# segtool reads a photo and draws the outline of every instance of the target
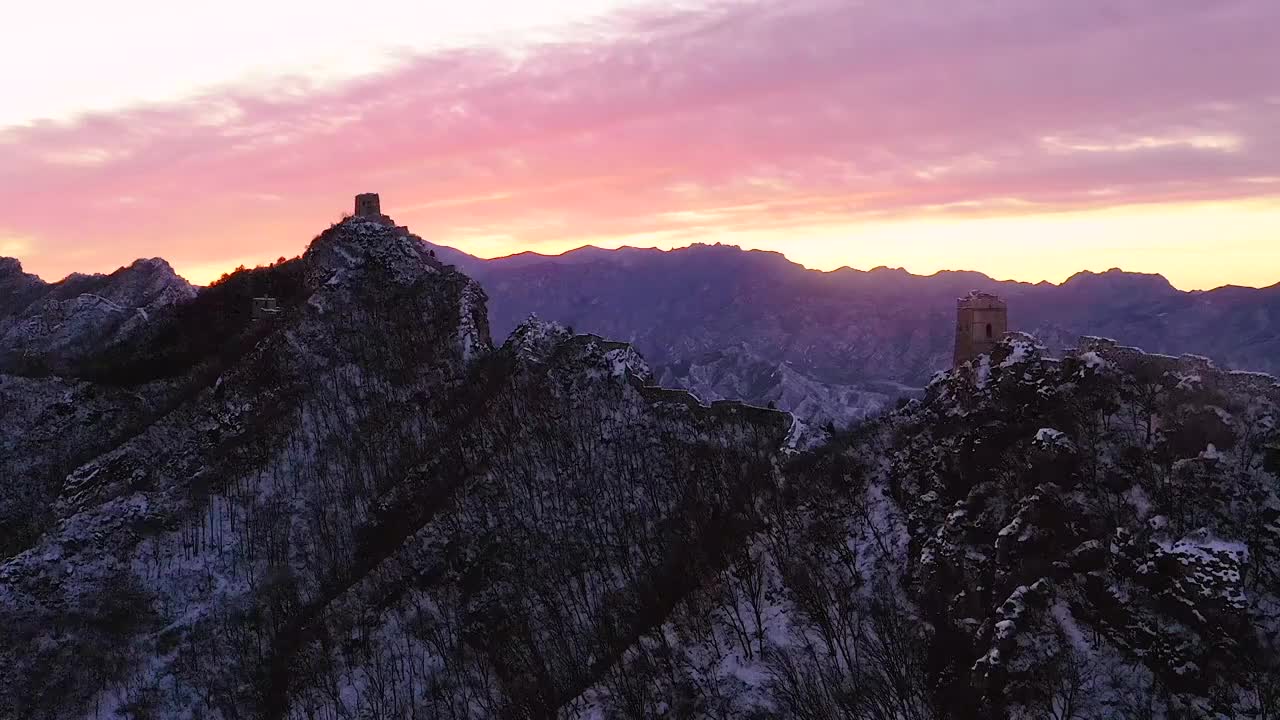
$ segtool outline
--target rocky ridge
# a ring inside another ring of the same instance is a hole
[[[128,343],[147,325],[173,307],[194,297],[196,289],[177,275],[165,260],[158,258],[139,260],[108,275],[72,275],[57,283],[49,284],[23,272],[19,261],[0,257],[0,370],[28,374],[67,372],[80,362],[112,347]]]
[[[543,716],[573,695],[634,635],[646,629],[719,552],[689,553],[683,547],[729,537],[741,490],[769,475],[770,459],[791,429],[788,415],[733,405],[672,402],[649,384],[649,369],[631,348],[530,320],[498,350],[489,341],[484,292],[474,281],[438,262],[417,238],[388,224],[352,218],[321,234],[301,259],[262,271],[283,288],[301,283],[275,317],[247,322],[224,341],[235,353],[196,363],[177,376],[106,385],[81,379],[5,377],[1,387],[30,408],[3,419],[19,439],[14,458],[49,490],[22,500],[48,519],[7,549],[0,571],[0,621],[12,632],[0,655],[0,717],[94,716],[338,717],[362,713],[407,717],[413,712]],[[57,432],[59,418],[72,454],[89,455],[63,477],[31,438]],[[122,437],[101,437],[98,413],[127,414],[138,427]],[[162,328],[147,338],[150,343],[186,342]]]
[[[730,562],[675,607],[663,627],[641,638],[596,686],[576,699],[566,717],[1041,718],[1187,717],[1210,718],[1272,717],[1279,706],[1280,652],[1280,384],[1271,376],[1221,371],[1202,358],[1149,355],[1103,339],[1088,339],[1060,359],[1050,359],[1030,336],[1012,335],[990,356],[934,379],[925,395],[786,465],[782,502],[735,551]]]
[[[1029,335],[1010,334],[991,355],[935,376],[918,396],[812,446],[789,414],[661,386],[664,378],[705,384],[704,394],[813,390],[740,347],[682,366],[650,367],[635,345],[525,317],[500,346],[490,342],[486,290],[389,219],[349,218],[320,234],[301,258],[235,274],[158,314],[123,341],[71,363],[64,375],[0,373],[0,473],[15,479],[0,494],[0,621],[11,641],[0,646],[0,717],[413,718],[952,718],[1271,717],[1280,704],[1280,388],[1271,376],[1223,370],[1204,357],[1153,355],[1095,336],[1053,353]],[[247,311],[254,296],[277,295],[281,312],[255,321]]]

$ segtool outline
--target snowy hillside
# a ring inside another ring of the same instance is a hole
[[[836,392],[740,346],[653,369],[634,345],[527,317],[497,347],[490,339],[486,290],[407,231],[381,220],[349,218],[320,234],[301,258],[234,274],[99,345],[44,343],[45,365],[0,373],[0,618],[0,718],[636,718],[1274,718],[1280,694],[1280,388],[1271,376],[1223,371],[1204,358],[1152,355],[1093,337],[1053,360],[1030,336],[1015,334],[971,364],[936,376],[916,398],[888,409],[888,393],[852,385]],[[773,401],[865,423],[831,437],[765,405]],[[13,296],[50,292],[36,281],[10,273]],[[281,312],[254,319],[252,300],[275,296]]]
[[[1010,718],[1274,718],[1280,699],[1280,433],[1280,387],[1272,377],[1219,371],[1201,359],[1148,355],[1101,340],[1089,340],[1062,360],[1047,360],[1029,337],[1014,336],[988,358],[937,378],[927,395],[810,455],[799,456],[784,468],[783,502],[762,506],[756,532],[736,548],[729,563],[676,606],[664,625],[641,638],[602,680],[563,711],[564,717]]]
[[[648,385],[648,368],[630,347],[530,321],[503,349],[490,347],[482,289],[434,260],[416,238],[377,223],[349,220],[322,234],[300,260],[271,269],[278,288],[303,283],[279,317],[245,324],[223,342],[238,353],[203,359],[180,375],[135,382],[140,353],[119,355],[120,367],[94,369],[113,383],[7,377],[0,387],[27,410],[3,418],[19,439],[7,461],[35,468],[24,495],[3,494],[4,511],[21,505],[42,519],[8,543],[0,570],[0,618],[13,640],[0,647],[0,717],[282,717],[411,716],[413,712],[543,716],[579,693],[634,635],[654,624],[732,538],[750,487],[767,480],[792,422],[785,414],[730,403],[707,406]],[[77,464],[59,476],[67,461],[34,441],[62,416]],[[163,328],[148,338],[154,358],[190,340]],[[134,430],[119,436],[91,431],[103,414],[129,418]]]
[[[772,407],[791,412],[811,430],[821,435],[825,429],[847,428],[878,413],[901,397],[919,394],[919,390],[885,382],[861,384],[821,383],[784,362],[772,362],[740,345],[712,352],[684,362],[662,366],[657,372],[661,385],[686,388],[703,400],[742,400],[754,405]]]
[[[197,292],[162,259],[140,260],[109,275],[72,275],[57,283],[47,284],[23,272],[20,264],[12,258],[0,258],[0,371],[35,372],[65,372],[81,361],[114,346],[129,342],[159,315],[168,312],[174,305],[191,299]]]

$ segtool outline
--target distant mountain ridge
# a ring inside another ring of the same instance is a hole
[[[1159,275],[1113,270],[1076,273],[1061,284],[999,281],[975,271],[942,271],[926,277],[884,267],[866,271],[844,268],[827,272],[809,270],[774,252],[741,249],[735,246],[697,244],[677,250],[584,248],[553,257],[526,253],[487,261],[436,245],[438,253],[483,283],[491,297],[491,320],[496,334],[501,335],[530,313],[585,329],[629,339],[656,364],[684,361],[740,342],[767,359],[783,361],[824,383],[885,380],[919,386],[951,362],[955,298],[974,289],[997,293],[1010,302],[1010,328],[1033,333],[1055,353],[1072,346],[1081,335],[1102,335],[1154,352],[1202,354],[1227,367],[1272,372],[1280,371],[1280,284],[1259,289],[1228,286],[1208,291],[1180,291]]]
[[[810,270],[775,252],[701,244],[668,251],[630,247],[607,249],[588,246],[555,256],[528,252],[486,260],[444,245],[424,243],[439,262],[457,267],[485,287],[493,336],[501,339],[531,315],[636,345],[666,382],[682,385],[705,400],[732,398],[792,411],[808,424],[842,426],[870,415],[900,395],[916,395],[935,373],[950,366],[954,334],[954,299],[976,289],[999,294],[1010,303],[1010,329],[1033,333],[1052,354],[1062,354],[1082,336],[1106,336],[1154,353],[1207,355],[1222,367],[1280,373],[1280,284],[1260,289],[1228,286],[1208,291],[1180,291],[1159,275],[1112,271],[1076,273],[1061,284],[999,281],[976,271],[944,271],[922,277],[898,268]],[[36,297],[76,297],[81,284],[114,283],[128,287],[141,268],[160,261],[141,261],[108,276],[75,276],[51,285],[23,272],[15,259],[0,265],[0,371],[47,361],[47,344],[60,342],[30,329],[58,327],[67,306],[32,301]],[[87,326],[110,329],[81,344],[85,353],[119,343],[119,333],[136,331],[139,319],[114,328],[124,317],[105,306],[86,310]],[[153,303],[142,295],[128,297],[120,306],[162,308],[170,299],[196,292],[165,265],[159,275],[172,289]]]
[[[0,258],[0,371],[17,369],[63,372],[98,353],[126,341],[148,324],[153,314],[162,313],[182,302],[196,297],[196,288],[179,276],[164,259],[140,259],[109,274],[72,274],[57,283],[47,283],[36,276],[24,272],[20,262],[12,258]]]

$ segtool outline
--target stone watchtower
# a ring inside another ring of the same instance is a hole
[[[985,353],[989,353],[1008,330],[1006,302],[996,295],[972,290],[968,296],[958,299],[954,357],[954,365],[958,366]]]
[[[252,299],[252,319],[256,321],[272,318],[281,312],[277,298],[268,296],[256,297]]]
[[[356,217],[381,218],[380,201],[378,193],[363,193],[355,196],[355,203],[354,214]]]

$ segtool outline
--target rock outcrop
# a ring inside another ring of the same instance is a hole
[[[141,259],[108,275],[71,275],[58,283],[46,284],[33,276],[22,273],[20,264],[15,260],[3,257],[0,261],[0,371],[28,374],[61,374],[70,372],[86,360],[113,347],[129,343],[151,323],[178,304],[193,298],[197,290],[176,274],[163,258]]]

